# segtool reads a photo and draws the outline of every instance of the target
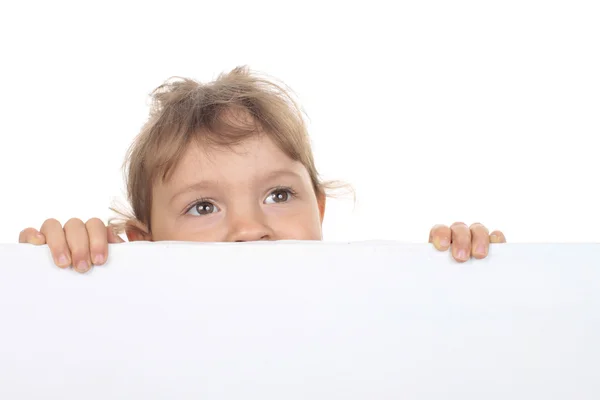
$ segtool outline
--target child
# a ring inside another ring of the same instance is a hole
[[[72,265],[78,272],[86,272],[94,265],[104,265],[108,256],[108,244],[125,242],[117,235],[124,232],[129,241],[229,241],[236,242],[266,240],[322,240],[321,228],[326,208],[326,196],[334,183],[322,181],[315,166],[306,127],[299,108],[287,91],[280,86],[249,72],[246,67],[239,67],[206,85],[189,79],[169,80],[155,90],[149,119],[129,150],[126,162],[128,200],[132,207],[131,213],[122,213],[124,221],[107,225],[95,218],[85,222],[73,218],[63,226],[54,219],[46,220],[39,231],[29,228],[21,232],[19,242],[39,245],[48,244],[56,265],[63,268]],[[453,257],[459,262],[487,256],[490,242],[506,242],[502,232],[496,231],[490,235],[484,225],[456,223],[448,227],[439,224],[432,228],[429,239],[436,249],[444,251],[452,247]]]

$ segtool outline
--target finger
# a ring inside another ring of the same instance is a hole
[[[89,243],[90,259],[94,265],[100,265],[104,264],[108,256],[108,241],[107,228],[101,220],[97,218],[93,218],[88,220],[85,225],[89,239]]]
[[[453,223],[450,228],[452,233],[451,241],[452,243],[452,255],[456,261],[460,262],[464,262],[470,259],[471,251],[471,232],[469,228],[466,224],[461,222]]]
[[[450,228],[444,225],[435,225],[430,232],[429,243],[433,243],[435,248],[441,251],[445,251],[449,248],[451,241],[451,232]]]
[[[65,236],[72,256],[72,265],[77,272],[83,273],[88,272],[91,266],[89,238],[85,224],[79,219],[73,218],[66,223],[64,227]]]
[[[490,238],[488,229],[480,223],[475,223],[470,226],[471,236],[471,254],[474,258],[479,259],[485,258],[488,254],[489,248]]]
[[[42,245],[46,244],[46,240],[45,236],[34,228],[28,228],[20,232],[19,239],[19,243],[26,243],[36,245]]]
[[[495,231],[490,234],[490,242],[493,243],[506,243],[506,239],[504,234],[500,231]]]
[[[115,243],[123,243],[125,242],[116,232],[113,226],[109,226],[108,228],[107,226],[107,231],[108,243],[112,244]]]
[[[64,231],[60,222],[55,219],[48,219],[43,224],[40,231],[45,237],[56,265],[62,268],[65,268],[71,265],[71,255],[67,243]]]

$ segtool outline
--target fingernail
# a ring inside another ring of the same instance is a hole
[[[480,255],[484,255],[485,253],[485,247],[482,245],[480,245],[476,247],[476,253]]]
[[[89,264],[85,261],[80,261],[78,265],[77,266],[77,270],[80,272],[87,272],[90,268]]]
[[[103,263],[104,261],[104,256],[101,254],[97,254],[94,258],[94,264],[99,265]]]
[[[493,242],[498,242],[498,236],[496,235],[491,235],[490,237],[490,241]]]
[[[461,250],[458,251],[457,256],[459,259],[464,260],[466,259],[466,251],[461,249]]]
[[[69,265],[69,261],[66,255],[63,254],[59,256],[58,261],[59,266],[65,267]]]
[[[442,238],[440,241],[440,246],[445,247],[449,245],[449,240],[446,238]]]

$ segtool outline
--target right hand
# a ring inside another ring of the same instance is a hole
[[[63,226],[55,219],[49,219],[45,221],[39,231],[33,228],[27,228],[20,233],[19,243],[27,243],[35,245],[42,245],[47,244],[52,254],[55,264],[63,269],[72,265],[77,272],[84,273],[90,270],[93,265],[103,265],[108,257],[108,244],[125,242],[112,229],[108,227],[98,218],[92,218],[85,223],[79,219],[72,218]]]

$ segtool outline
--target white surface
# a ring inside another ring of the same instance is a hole
[[[429,246],[371,242],[348,244],[320,243],[236,244],[138,243],[112,246],[110,264],[85,275],[51,266],[47,248],[18,245],[0,245],[0,398],[7,399],[302,399],[600,399],[600,245],[493,245],[489,259],[458,264]]]
[[[108,219],[111,197],[123,199],[121,165],[125,152],[147,117],[148,93],[173,74],[207,80],[242,63],[281,79],[295,90],[308,115],[317,166],[326,179],[342,179],[356,186],[358,201],[330,201],[324,222],[325,239],[332,241],[385,239],[421,243],[427,240],[431,225],[482,222],[492,230],[504,230],[510,242],[600,242],[600,213],[594,211],[600,203],[598,135],[600,131],[600,2],[596,0],[515,0],[493,1],[461,0],[278,1],[274,0],[184,1],[106,0],[100,3],[69,0],[5,1],[0,4],[0,81],[3,89],[0,98],[0,169],[2,176],[0,242],[16,243],[20,231],[29,226],[38,227],[51,216],[65,223],[70,217]]]

